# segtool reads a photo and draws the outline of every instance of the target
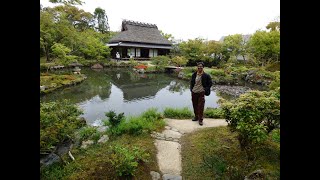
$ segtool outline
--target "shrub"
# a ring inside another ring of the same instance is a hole
[[[139,64],[138,63],[135,59],[134,61],[134,58],[130,58],[129,61],[129,63],[127,63],[131,66],[135,66]]]
[[[271,136],[273,141],[276,142],[280,143],[280,129],[276,129],[271,132]]]
[[[150,132],[154,130],[159,127],[163,127],[165,124],[163,120],[161,119],[163,118],[161,113],[158,113],[156,109],[154,108],[150,108],[139,116],[128,117],[124,122],[124,120],[119,123],[119,124],[115,126],[111,126],[109,130],[110,134],[118,136],[124,134],[139,135],[145,132]]]
[[[181,66],[183,66],[187,64],[188,60],[183,56],[174,56],[176,57],[172,58],[172,63],[173,63],[180,67]]]
[[[160,68],[160,69],[165,66],[169,64],[170,58],[166,56],[155,56],[157,57],[153,57],[151,58],[152,64],[153,64]]]
[[[279,86],[280,88],[280,71],[276,71],[274,74],[274,79],[269,86],[269,88],[270,90],[274,90],[278,88]]]
[[[74,138],[74,131],[85,125],[85,122],[81,121],[77,119],[80,114],[82,114],[81,110],[80,110],[73,104],[72,104],[67,99],[62,101],[53,102],[45,103],[40,103],[40,152],[51,152],[54,147],[60,143]]]
[[[189,109],[186,107],[182,108],[165,108],[164,112],[164,116],[167,118],[172,118],[181,119],[188,118],[192,118],[193,114],[190,109]]]
[[[94,134],[97,132],[96,128],[91,126],[85,126],[87,127],[83,127],[79,132],[80,138],[81,141],[89,139]]]
[[[110,125],[113,127],[118,126],[124,118],[124,113],[121,113],[117,115],[114,111],[110,111],[104,114],[109,118]]]
[[[224,70],[220,69],[211,69],[213,70],[209,73],[213,76],[226,76],[226,72],[225,74]]]
[[[156,66],[148,66],[145,72],[152,72],[156,71]]]
[[[251,91],[244,94],[240,95],[240,97],[230,102],[228,101],[222,101],[221,106],[224,111],[225,116],[228,123],[232,130],[236,131],[240,134],[238,138],[242,149],[254,144],[263,142],[266,138],[268,133],[279,126],[280,122],[280,101],[275,95],[277,94],[274,92]]]
[[[112,151],[111,157],[109,160],[113,166],[118,176],[124,176],[126,175],[133,176],[140,162],[147,162],[150,155],[139,148],[137,147],[133,147],[132,150],[131,149],[122,146],[116,145],[110,147]]]
[[[204,112],[205,117],[212,118],[224,118],[224,111],[220,108],[207,108]]]
[[[162,114],[159,111],[158,113],[156,108],[151,108],[147,110],[141,114],[141,117],[151,121],[154,121],[159,120],[163,118]]]

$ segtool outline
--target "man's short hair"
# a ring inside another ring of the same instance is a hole
[[[197,62],[197,65],[201,65],[200,64],[204,67],[204,63],[202,62]]]

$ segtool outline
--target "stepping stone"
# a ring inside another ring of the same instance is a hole
[[[164,174],[162,179],[165,180],[182,180],[182,177],[179,175],[165,174]]]
[[[157,159],[160,171],[163,173],[161,174],[180,174],[181,172],[182,167],[181,166],[181,155],[180,150],[181,152],[181,146],[180,144],[176,142],[159,140],[155,140],[155,144],[158,152],[157,155]]]
[[[179,138],[183,135],[180,133],[175,131],[169,130],[164,130],[162,133],[164,134],[166,138],[170,138],[168,137],[175,138]]]

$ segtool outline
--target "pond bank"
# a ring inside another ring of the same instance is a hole
[[[75,85],[80,83],[84,81],[87,77],[86,75],[82,74],[63,75],[59,75],[53,74],[44,73],[41,75],[40,73],[40,94],[46,94],[56,90],[62,88]]]

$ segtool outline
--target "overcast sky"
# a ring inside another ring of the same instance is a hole
[[[96,7],[100,7],[105,10],[109,20],[110,29],[113,31],[120,31],[122,19],[124,19],[148,23],[156,24],[159,30],[173,35],[177,39],[181,39],[185,40],[192,39],[199,37],[209,40],[219,40],[223,36],[235,34],[251,34],[260,29],[265,30],[266,25],[280,15],[280,0],[158,0],[160,1],[152,0],[84,0],[84,4],[78,7],[88,12],[93,13]],[[54,5],[46,0],[40,0],[40,3],[45,7]]]

